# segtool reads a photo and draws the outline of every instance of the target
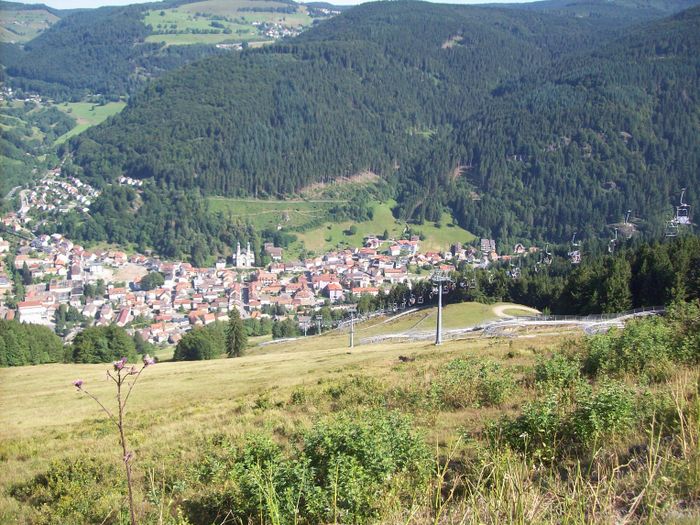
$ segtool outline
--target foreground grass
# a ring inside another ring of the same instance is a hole
[[[129,435],[135,450],[139,511],[145,523],[286,523],[284,502],[302,505],[282,490],[303,464],[291,460],[305,446],[310,458],[324,450],[309,448],[319,436],[328,447],[342,446],[371,452],[373,438],[381,444],[385,414],[408,413],[424,447],[415,457],[423,477],[407,479],[408,471],[399,471],[375,485],[361,466],[382,459],[369,456],[355,467],[358,479],[338,469],[344,483],[321,522],[307,517],[300,522],[425,523],[695,523],[700,515],[700,454],[697,447],[700,430],[700,369],[690,365],[659,368],[666,358],[661,350],[639,362],[642,370],[632,373],[635,355],[621,362],[605,360],[617,336],[597,339],[592,347],[582,337],[566,342],[533,334],[529,338],[452,340],[439,347],[423,342],[365,345],[348,350],[346,334],[332,333],[253,350],[246,357],[191,363],[161,363],[148,370],[139,383],[129,413]],[[92,401],[73,390],[69,382],[80,376],[91,391],[107,402],[114,395],[105,378],[105,365],[46,365],[0,370],[0,423],[2,430],[0,485],[0,521],[22,523],[68,522],[78,514],[87,523],[119,523],[125,516],[115,434]],[[663,326],[644,320],[622,342],[671,333]],[[367,486],[374,486],[368,514],[355,514],[347,504]],[[608,367],[606,375],[582,376],[578,364],[593,356]],[[310,488],[302,503],[308,508],[314,493]],[[379,426],[362,427],[365,421],[380,421]],[[350,429],[351,440],[346,442],[342,429]]]

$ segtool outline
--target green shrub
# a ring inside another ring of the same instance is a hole
[[[290,404],[295,405],[304,405],[307,400],[307,393],[305,389],[301,388],[296,388],[292,393],[290,397]]]
[[[93,458],[80,458],[76,460],[64,461],[54,461],[45,473],[40,474],[30,481],[13,489],[12,496],[31,505],[38,511],[38,523],[93,523],[116,524],[121,522],[120,518],[127,519],[128,509],[124,504],[123,495],[126,490],[123,478],[112,464],[108,464]]]
[[[304,437],[303,454],[314,473],[315,488],[313,501],[309,501],[307,509],[314,523],[323,523],[337,520],[342,523],[360,523],[371,522],[379,513],[382,497],[391,490],[393,481],[403,476],[413,480],[410,485],[416,487],[426,480],[430,465],[430,452],[421,438],[415,431],[410,419],[395,412],[372,411],[361,414],[346,414],[317,423]]]
[[[576,361],[558,353],[547,359],[539,359],[535,366],[535,380],[538,384],[552,386],[559,389],[565,389],[574,386],[580,378],[580,364]]]
[[[564,438],[563,434],[566,415],[561,408],[557,392],[551,391],[542,399],[526,404],[520,416],[514,419],[504,417],[500,422],[490,425],[487,429],[487,434],[493,443],[504,443],[516,450],[530,454],[534,457],[543,461],[550,460],[559,454],[559,447]]]
[[[525,405],[520,416],[513,418],[505,417],[495,424],[489,426],[487,433],[493,443],[503,442],[513,449],[529,454],[538,459],[550,460],[583,450],[589,450],[600,444],[603,439],[610,439],[621,434],[635,423],[635,398],[633,392],[619,382],[606,380],[596,390],[581,381],[575,387],[575,404],[571,405],[564,399],[566,392],[552,388],[545,392],[540,399]]]
[[[676,359],[689,364],[700,364],[700,301],[697,300],[693,302],[683,302],[675,303],[668,308],[667,313],[667,319],[673,331],[674,335],[673,343]]]
[[[509,372],[498,363],[487,360],[463,359],[459,358],[448,363],[440,369],[430,388],[429,396],[437,406],[450,409],[457,409],[469,407],[496,406],[502,405],[514,388],[514,382]]]
[[[385,402],[385,389],[381,382],[375,378],[363,376],[353,376],[353,377],[331,385],[325,389],[325,393],[332,401],[335,409],[366,407],[370,407],[377,408],[383,406]]]
[[[211,445],[207,454],[194,469],[202,487],[200,496],[188,498],[184,505],[188,519],[195,523],[221,522],[224,515],[243,523],[262,521],[266,523],[374,523],[382,508],[383,497],[400,487],[421,487],[428,476],[431,456],[420,435],[416,433],[410,419],[397,413],[380,410],[360,413],[344,413],[318,422],[303,435],[297,447],[289,451],[284,450],[267,435],[249,436],[241,446],[235,447],[225,442]],[[404,486],[402,480],[409,480]]]
[[[603,374],[618,376],[627,373],[642,376],[651,381],[658,382],[665,380],[672,373],[674,361],[680,361],[680,356],[673,349],[673,329],[661,318],[649,318],[628,323],[624,330],[591,337],[588,341],[583,365],[584,371],[593,377]]]
[[[570,417],[571,434],[570,438],[576,444],[588,448],[599,442],[601,438],[605,437],[609,438],[618,435],[629,428],[633,424],[635,406],[633,393],[621,383],[610,381],[604,381],[597,390],[581,398],[576,409]]]

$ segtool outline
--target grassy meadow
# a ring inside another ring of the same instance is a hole
[[[239,219],[249,221],[257,230],[274,229],[280,226],[287,228],[295,228],[304,227],[308,224],[326,217],[328,210],[338,201],[320,200],[271,200],[249,199],[236,199],[221,197],[211,197],[208,199],[211,212],[221,212]]]
[[[63,103],[56,106],[60,110],[76,119],[76,126],[56,140],[56,144],[60,144],[81,133],[87,129],[100,123],[123,110],[126,105],[126,102],[111,102],[101,105],[88,102],[79,102],[75,103]]]
[[[208,201],[212,212],[220,212],[251,222],[258,230],[281,227],[297,236],[297,241],[291,244],[285,252],[285,259],[297,258],[302,248],[318,253],[348,246],[353,247],[361,246],[365,236],[369,234],[380,235],[386,230],[390,237],[400,238],[408,225],[404,222],[395,219],[391,210],[395,203],[391,200],[384,202],[372,201],[373,217],[370,221],[357,222],[349,221],[335,222],[328,215],[330,209],[335,205],[345,201],[334,199],[282,200],[239,199],[220,197],[210,197]],[[419,233],[425,238],[421,241],[421,251],[449,249],[450,245],[456,241],[466,243],[472,241],[476,236],[457,225],[448,213],[444,213],[440,224],[428,223],[420,225],[410,225],[411,231]],[[354,225],[358,230],[352,234],[349,228]]]
[[[4,42],[19,43],[28,42],[59,20],[57,16],[43,9],[21,9],[19,3],[0,10],[0,41]]]
[[[631,325],[627,330],[591,339],[539,337],[495,338],[473,337],[436,347],[427,342],[388,343],[347,347],[347,333],[334,333],[250,349],[245,357],[198,362],[162,362],[144,371],[128,407],[128,440],[135,455],[134,472],[140,524],[273,523],[698,523],[700,494],[700,373],[692,348],[697,309],[671,313],[669,320],[649,319]],[[0,523],[128,523],[115,429],[95,403],[72,387],[72,379],[83,378],[85,388],[112,407],[114,392],[104,374],[109,365],[51,365],[0,370],[0,422],[1,426]],[[460,311],[481,318],[482,304]],[[643,348],[641,340],[657,342]]]
[[[318,227],[298,234],[299,239],[307,249],[319,252],[345,245],[360,246],[364,236],[368,234],[382,235],[384,231],[388,231],[390,237],[400,238],[406,227],[406,223],[395,219],[391,211],[396,202],[390,200],[386,202],[373,201],[374,211],[373,220],[357,223],[351,221],[337,222],[327,221]],[[443,213],[439,228],[435,223],[427,223],[420,225],[411,225],[412,231],[419,232],[425,237],[421,242],[421,251],[449,249],[450,245],[457,241],[465,243],[475,239],[474,235],[455,224],[451,216],[447,213]],[[351,225],[357,225],[357,233],[348,236],[347,232]]]
[[[265,42],[270,39],[261,34],[254,23],[277,23],[292,28],[296,28],[311,25],[312,20],[303,5],[297,6],[297,13],[276,13],[272,9],[289,7],[288,4],[277,2],[263,2],[244,0],[223,1],[219,0],[206,0],[201,2],[195,2],[168,9],[155,9],[147,12],[144,18],[144,24],[151,26],[154,34],[148,36],[145,41],[154,42],[163,42],[168,45],[213,44],[230,41],[239,42]],[[245,11],[250,8],[269,8],[271,11]],[[210,34],[201,32],[217,28],[220,33]],[[177,33],[169,34],[169,30]]]

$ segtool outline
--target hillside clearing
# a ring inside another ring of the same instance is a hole
[[[65,113],[75,118],[77,122],[75,127],[57,139],[55,143],[60,144],[81,133],[87,129],[100,123],[112,116],[117,114],[123,110],[126,105],[126,102],[111,102],[101,105],[88,102],[79,102],[75,103],[65,103],[55,106]]]

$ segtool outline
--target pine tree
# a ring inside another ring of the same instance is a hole
[[[629,262],[621,257],[616,257],[610,263],[608,277],[604,285],[604,291],[605,297],[602,303],[602,311],[605,313],[613,313],[626,311],[632,307],[632,296],[629,284],[632,276]]]
[[[226,332],[226,351],[229,357],[240,357],[244,352],[247,342],[247,334],[239,313],[237,308],[234,307],[230,312],[228,326]]]

